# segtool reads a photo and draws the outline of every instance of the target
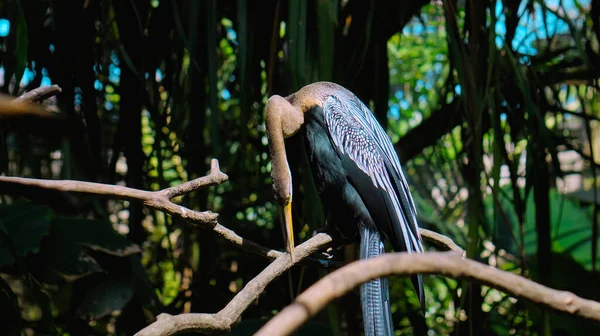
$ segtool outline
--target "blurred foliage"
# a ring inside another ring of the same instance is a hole
[[[219,211],[219,221],[244,237],[274,248],[283,248],[276,205],[272,202],[268,148],[264,124],[264,103],[271,94],[288,95],[311,81],[326,80],[338,82],[357,94],[387,129],[404,164],[417,204],[421,226],[450,236],[467,250],[471,258],[598,301],[598,173],[600,107],[598,103],[600,3],[594,0],[376,1],[341,0],[281,1],[152,0],[138,1],[52,1],[0,0],[0,91],[16,95],[42,85],[59,84],[64,92],[51,100],[66,118],[54,120],[19,118],[0,122],[0,173],[12,176],[84,180],[157,190],[204,175],[213,156],[230,177],[229,183],[182,197],[181,202],[191,208]],[[25,189],[0,191],[0,314],[7,334],[131,335],[151,321],[157,313],[217,312],[268,262],[232,246],[211,234],[134,203]],[[427,322],[434,334],[473,335],[574,335],[598,333],[598,325],[550,313],[489,288],[432,275],[426,278]],[[326,272],[315,267],[299,266],[271,284],[231,331],[231,335],[248,335]],[[295,179],[295,221],[300,242],[322,225],[322,215],[299,139],[291,138],[287,145],[299,155],[290,158]],[[300,334],[360,334],[360,305],[356,292],[339,300],[305,326]],[[396,334],[412,335],[411,321],[418,313],[418,301],[407,280],[395,277],[390,281]],[[339,260],[352,258],[351,248],[336,253]]]

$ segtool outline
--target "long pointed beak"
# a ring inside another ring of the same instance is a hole
[[[292,219],[292,201],[293,200],[289,199],[284,206],[282,215],[283,219],[282,223],[284,227],[285,233],[285,237],[284,238],[286,242],[286,248],[288,253],[290,253],[291,258],[292,262],[295,262],[293,251],[295,246],[294,241],[294,235]]]

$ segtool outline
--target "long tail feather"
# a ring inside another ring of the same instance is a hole
[[[387,278],[379,278],[363,284],[360,289],[365,336],[386,336],[394,334],[390,305],[389,288]],[[384,245],[379,232],[375,229],[370,229],[363,226],[360,233],[361,237],[360,254],[360,259],[372,258],[384,253]]]

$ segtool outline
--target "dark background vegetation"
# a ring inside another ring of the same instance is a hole
[[[421,226],[450,236],[468,251],[468,256],[556,288],[571,290],[584,297],[599,300],[597,165],[600,112],[597,80],[600,76],[600,5],[598,1],[470,0],[446,1],[304,0],[220,0],[58,1],[0,0],[0,17],[11,24],[7,36],[0,37],[0,91],[14,95],[53,82],[64,89],[53,101],[64,118],[54,120],[18,119],[0,122],[0,173],[11,176],[84,180],[155,190],[205,175],[211,158],[218,158],[230,182],[180,199],[189,208],[219,212],[219,221],[246,238],[274,248],[284,249],[277,210],[272,200],[263,105],[270,94],[287,95],[316,80],[329,80],[346,86],[370,106],[395,143],[413,189]],[[130,335],[149,323],[159,312],[217,312],[268,262],[228,244],[211,233],[129,202],[35,191],[0,189],[0,324],[4,334]],[[597,325],[544,311],[484,286],[472,286],[442,277],[426,276],[427,324],[437,334],[472,335],[590,335],[599,330]],[[245,312],[231,334],[249,334],[290,302],[291,298],[327,272],[316,267],[299,266],[268,286],[261,298]],[[296,238],[302,242],[323,222],[298,139],[289,139],[294,151]],[[360,325],[357,293],[332,304],[303,330],[305,334],[359,334]],[[407,281],[394,278],[391,283],[396,333],[411,335],[410,321],[418,311],[418,301]]]

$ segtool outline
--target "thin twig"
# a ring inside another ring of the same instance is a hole
[[[438,274],[457,279],[465,279],[472,280],[503,291],[515,297],[525,299],[547,308],[568,314],[600,322],[600,303],[579,297],[570,292],[557,290],[546,287],[519,275],[497,269],[488,265],[464,258],[453,252],[427,252],[422,254],[394,253],[370,259],[357,261],[335,271],[323,278],[297,297],[294,303],[284,309],[254,335],[289,335],[321,310],[330,302],[342,296],[362,284],[376,278],[394,275]]]

